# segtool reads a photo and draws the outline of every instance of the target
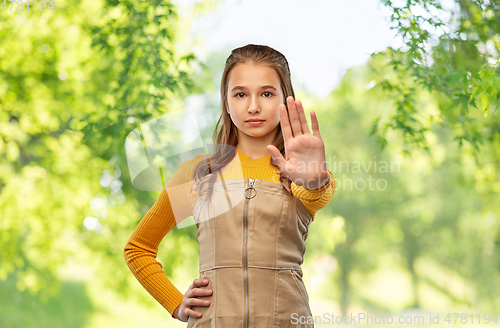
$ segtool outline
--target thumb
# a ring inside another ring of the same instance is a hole
[[[267,148],[271,153],[272,157],[276,163],[277,163],[281,170],[283,168],[286,162],[286,161],[279,150],[273,145],[268,145]]]

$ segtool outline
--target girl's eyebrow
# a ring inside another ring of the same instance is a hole
[[[274,86],[270,85],[264,85],[266,86],[261,86],[261,89],[265,90],[268,89],[274,89],[277,93],[277,89]],[[244,86],[234,86],[236,87],[232,88],[231,92],[235,91],[236,90],[244,90],[248,89]]]

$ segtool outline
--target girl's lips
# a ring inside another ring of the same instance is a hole
[[[247,123],[254,126],[262,124],[264,121],[247,121]]]

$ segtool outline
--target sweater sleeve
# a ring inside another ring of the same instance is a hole
[[[156,261],[159,243],[175,226],[180,221],[192,215],[192,204],[188,197],[188,192],[192,183],[192,173],[199,159],[195,159],[181,164],[178,171],[171,177],[154,204],[143,217],[134,231],[124,248],[124,258],[129,268],[140,283],[172,316],[174,311],[181,303],[184,296],[167,277],[160,262]]]
[[[327,183],[322,188],[315,190],[309,190],[303,186],[299,186],[292,182],[291,185],[292,193],[298,198],[299,198],[312,215],[312,220],[314,220],[316,214],[319,210],[324,208],[328,205],[332,198],[334,194],[336,189],[335,182],[332,172],[328,169],[329,175],[329,179]]]

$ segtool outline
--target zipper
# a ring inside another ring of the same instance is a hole
[[[246,199],[245,205],[244,218],[244,255],[243,253],[244,261],[244,270],[245,292],[245,328],[249,327],[248,326],[249,309],[248,298],[248,282],[247,251],[247,212],[249,199],[254,198],[256,194],[256,190],[253,186],[256,179],[249,178],[249,186],[245,190],[244,194]],[[255,193],[251,197],[252,189]],[[248,196],[247,194],[247,190],[249,190]]]

